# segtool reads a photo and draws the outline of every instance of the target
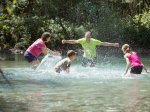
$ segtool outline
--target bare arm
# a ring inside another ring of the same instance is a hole
[[[125,75],[126,75],[128,71],[131,64],[130,63],[127,57],[125,57],[127,65],[126,64],[126,68],[124,74]]]
[[[143,68],[144,69],[146,73],[150,73],[145,67],[144,65]]]
[[[67,72],[65,73],[69,73],[70,71],[70,67],[71,63],[69,62],[67,62],[67,67],[65,71]]]
[[[50,52],[54,55],[61,55],[61,53],[57,51],[53,51],[46,47],[42,49],[42,53],[45,55],[49,54],[47,53]]]
[[[112,43],[106,42],[102,42],[102,44],[100,45],[104,46],[108,46],[119,47],[119,43]]]
[[[48,49],[49,48],[45,47],[43,48],[42,49],[42,53],[45,55],[43,56],[47,55],[48,51]]]
[[[62,44],[68,43],[69,44],[75,44],[75,40],[62,40]]]

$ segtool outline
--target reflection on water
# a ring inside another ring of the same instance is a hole
[[[12,84],[13,88],[8,85],[4,79],[0,78],[0,112],[149,112],[150,108],[150,75],[141,75],[130,77],[123,78],[121,75],[124,69],[125,64],[123,58],[115,58],[111,57],[111,58],[106,59],[101,58],[98,65],[94,68],[84,68],[77,62],[72,64],[71,70],[71,74],[55,74],[52,67],[37,71],[30,69],[26,63],[22,61],[17,61],[12,65],[7,62],[2,62],[1,65],[5,73],[9,73],[6,76]],[[150,60],[147,58],[142,59],[146,66],[150,67]]]

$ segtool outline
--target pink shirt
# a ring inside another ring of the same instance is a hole
[[[139,59],[137,53],[135,52],[131,52],[131,54],[132,55],[128,56],[129,62],[130,62],[132,67],[139,66],[143,66],[143,65]]]
[[[42,39],[38,39],[30,46],[29,47],[27,50],[27,52],[31,53],[33,56],[38,57],[42,52],[42,48],[46,47],[46,46]]]

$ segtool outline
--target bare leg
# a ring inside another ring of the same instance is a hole
[[[146,73],[150,73],[145,67],[144,65],[143,68],[144,69]]]
[[[34,69],[38,68],[37,67],[40,63],[41,62],[37,59],[38,60],[35,60],[31,62],[33,70]]]

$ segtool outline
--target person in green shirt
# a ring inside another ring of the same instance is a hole
[[[77,39],[79,40],[62,40],[62,44],[68,43],[69,44],[80,44],[82,47],[84,52],[83,56],[82,63],[83,66],[87,66],[88,63],[90,63],[90,66],[93,67],[95,66],[96,62],[96,46],[100,45],[103,46],[108,46],[119,47],[119,44],[117,43],[101,42],[100,40],[97,40],[93,38],[91,38],[91,31],[90,33],[89,31],[85,33],[85,38]]]

